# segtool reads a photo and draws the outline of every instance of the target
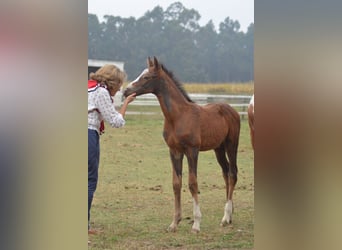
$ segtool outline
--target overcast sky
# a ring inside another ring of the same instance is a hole
[[[227,16],[231,19],[239,21],[241,26],[240,30],[246,31],[250,23],[254,23],[254,0],[177,0],[180,2],[188,9],[195,9],[201,16],[199,23],[202,26],[206,24],[211,19],[214,23],[216,29],[218,29],[219,23],[224,21]],[[159,5],[165,11],[169,5],[178,1],[176,0],[98,0],[88,0],[88,13],[95,14],[102,21],[104,15],[109,15],[125,17],[133,16],[137,19],[144,15],[146,11],[150,10]]]

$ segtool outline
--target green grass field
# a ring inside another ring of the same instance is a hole
[[[252,249],[254,236],[254,155],[251,147],[247,120],[243,119],[241,125],[240,142],[238,156],[238,180],[234,195],[234,205],[233,224],[226,227],[220,227],[225,201],[225,192],[224,181],[213,151],[201,152],[199,157],[198,168],[198,181],[200,193],[199,198],[202,215],[201,230],[199,234],[191,234],[192,206],[192,199],[187,185],[188,171],[186,157],[183,164],[182,220],[176,233],[170,233],[166,230],[172,220],[174,208],[171,171],[171,163],[169,157],[168,148],[162,137],[163,117],[160,113],[155,115],[126,115],[126,127],[118,129],[111,129],[108,125],[105,134],[101,136],[101,153],[98,188],[95,194],[91,214],[91,227],[103,231],[99,234],[89,236],[90,244],[88,249]]]

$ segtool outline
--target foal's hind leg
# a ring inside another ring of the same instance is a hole
[[[181,220],[181,198],[182,176],[182,166],[183,154],[172,150],[170,148],[170,156],[172,164],[173,180],[173,188],[175,200],[174,199],[175,209],[173,220],[168,229],[169,232],[175,232],[179,223]]]
[[[222,174],[225,182],[226,190],[226,199],[227,201],[224,210],[224,215],[221,221],[221,225],[224,226],[232,222],[232,215],[233,209],[232,198],[230,195],[229,174],[229,164],[227,160],[225,152],[224,145],[222,144],[219,148],[215,149],[215,154],[218,162],[222,169]]]
[[[233,194],[234,190],[237,180],[237,174],[238,170],[237,165],[237,155],[238,141],[239,141],[238,137],[233,140],[230,140],[226,143],[225,148],[226,149],[229,160],[229,164],[228,179],[229,188],[227,198],[227,202],[225,206],[225,211],[224,216],[221,223],[223,226],[232,222],[233,204]]]

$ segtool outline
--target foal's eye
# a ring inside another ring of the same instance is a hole
[[[146,80],[150,79],[150,77],[146,76],[144,76],[143,79]]]

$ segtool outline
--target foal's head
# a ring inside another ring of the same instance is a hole
[[[162,68],[162,66],[154,56],[153,62],[148,56],[147,62],[148,68],[144,69],[142,73],[133,81],[129,84],[124,92],[124,96],[128,97],[127,96],[133,93],[136,93],[136,97],[137,96],[148,93],[154,93],[158,87],[158,83],[160,79]]]
[[[183,95],[186,100],[190,102],[193,102],[188,95],[184,89],[181,83],[173,76],[172,72],[168,71],[164,66],[164,65],[159,63],[155,56],[153,60],[148,56],[147,62],[148,68],[145,69],[134,81],[129,84],[124,92],[124,96],[128,97],[127,96],[135,92],[137,96],[148,93],[152,93],[157,94],[157,92],[163,92],[163,89],[167,88],[166,86],[166,82],[171,83],[178,89],[180,94]]]

